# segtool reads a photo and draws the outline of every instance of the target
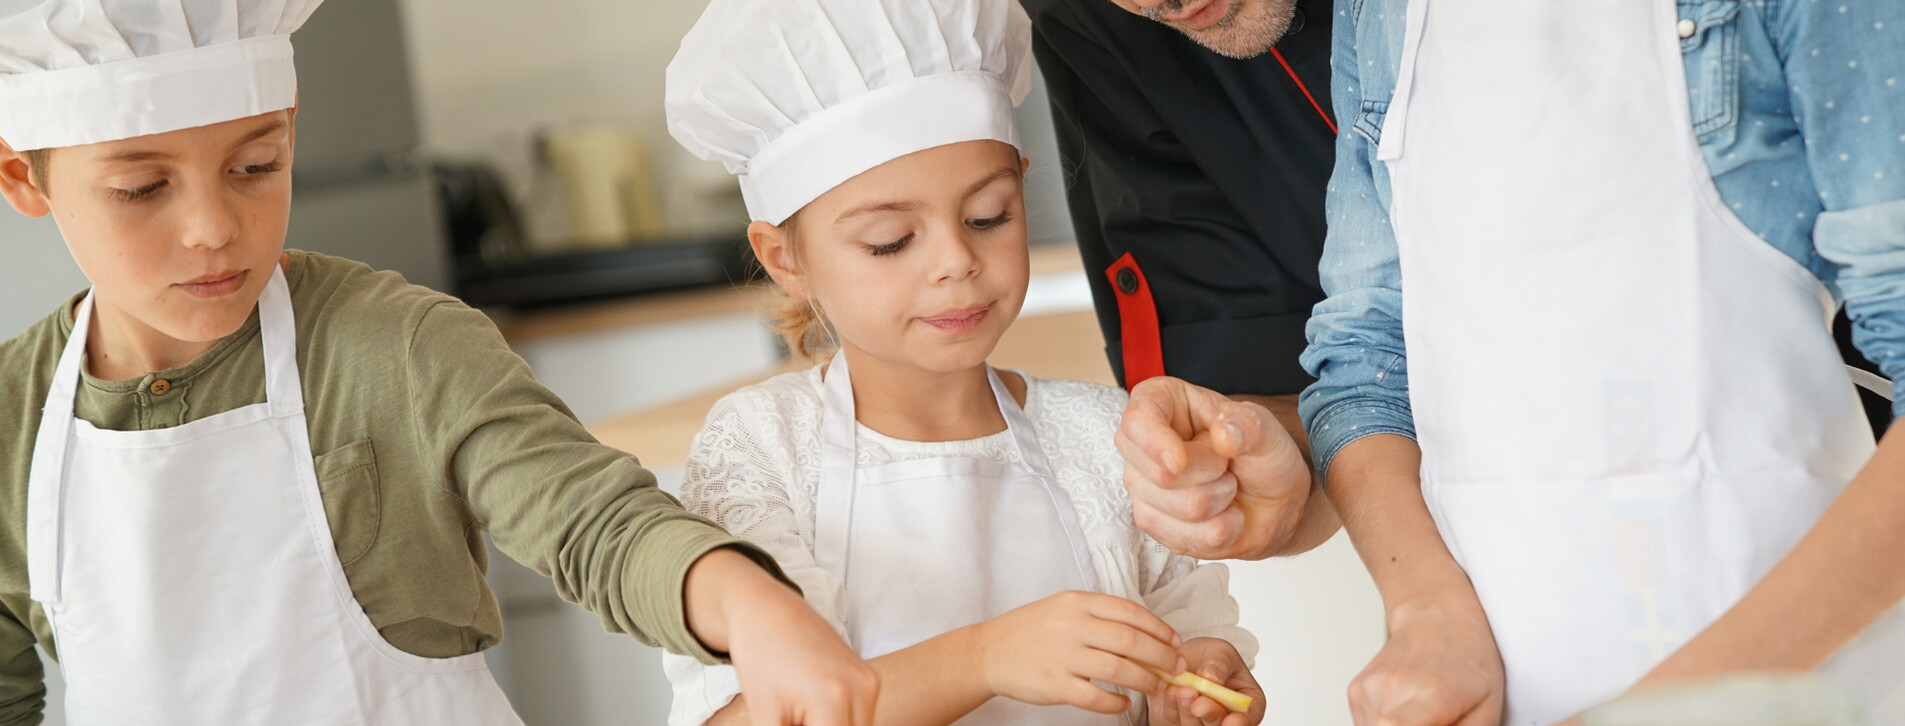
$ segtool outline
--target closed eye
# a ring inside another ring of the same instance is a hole
[[[133,189],[125,189],[113,188],[109,190],[109,196],[115,199],[128,202],[140,200],[149,197],[167,184],[168,180],[161,179],[150,184]]]
[[[890,243],[878,245],[862,245],[874,256],[882,256],[894,254],[900,252],[904,247],[908,245],[913,238],[914,234],[909,234],[900,239]]]
[[[284,166],[283,162],[275,160],[267,164],[263,164],[251,165],[237,168],[235,171],[248,176],[259,176],[274,173],[283,170]]]
[[[988,230],[1004,225],[1013,219],[1011,212],[1005,212],[991,218],[981,219],[967,220],[967,224],[974,229],[983,231]]]

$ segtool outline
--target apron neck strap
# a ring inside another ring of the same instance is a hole
[[[822,476],[834,473],[842,467],[830,466],[833,462],[844,461],[844,472],[851,477],[857,444],[857,416],[847,358],[843,348],[833,356],[825,371],[822,388],[824,412],[822,420],[823,459]],[[994,368],[986,364],[985,372],[997,406],[1023,462],[1038,475],[1049,478],[1050,470],[1044,452],[1038,445],[1026,415]]]
[[[287,282],[281,267],[275,263],[271,266],[272,274],[258,302],[261,337],[264,355],[267,399],[272,415],[277,416],[294,415],[304,410],[301,382],[297,368],[296,325]]]
[[[986,371],[999,410],[1006,423],[1024,465],[1049,482],[1055,484],[1045,453],[1037,441],[1028,416],[1005,385],[995,369],[987,364]],[[1026,376],[1020,374],[1021,381],[1025,381],[1029,403],[1030,383]]]

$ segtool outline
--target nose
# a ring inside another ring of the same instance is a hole
[[[218,250],[235,240],[242,226],[240,219],[241,210],[235,199],[223,189],[216,185],[207,185],[196,193],[184,195],[181,223],[183,228],[181,242],[189,249]]]
[[[977,275],[982,267],[978,257],[973,248],[973,240],[962,224],[958,232],[948,235],[945,243],[938,245],[938,254],[934,256],[932,278],[936,284],[961,281]]]

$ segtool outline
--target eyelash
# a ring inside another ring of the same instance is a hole
[[[890,243],[878,245],[863,245],[870,254],[877,257],[894,254],[900,251],[912,240],[914,235],[908,234],[900,239]]]
[[[1013,218],[1010,212],[1004,212],[996,216],[988,219],[976,220],[969,220],[968,224],[977,230],[984,231],[998,227],[1010,222]]]
[[[885,256],[900,252],[913,238],[913,234],[909,234],[894,242],[878,245],[862,245],[873,256]],[[992,218],[977,220],[968,220],[966,224],[979,231],[988,231],[1010,222],[1013,218],[1010,212],[1006,212]]]
[[[139,201],[149,197],[168,184],[168,180],[161,179],[148,185],[130,190],[113,188],[109,191],[109,195],[115,199],[128,202]],[[281,171],[284,167],[282,161],[275,161],[265,164],[244,166],[239,169],[249,178],[254,178]]]

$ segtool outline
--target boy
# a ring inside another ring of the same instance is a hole
[[[765,704],[754,723],[867,724],[876,684],[870,672],[779,577],[766,555],[682,510],[630,456],[597,444],[508,348],[484,317],[454,300],[345,260],[283,250],[297,109],[289,37],[318,3],[172,1],[105,10],[89,3],[46,2],[0,22],[0,194],[28,216],[52,215],[93,289],[0,348],[0,417],[13,422],[0,439],[0,723],[36,723],[44,695],[35,642],[61,660],[73,723],[519,723],[480,658],[502,635],[496,600],[484,584],[486,529],[502,550],[555,578],[559,593],[601,614],[607,628],[711,661],[727,650]]]

